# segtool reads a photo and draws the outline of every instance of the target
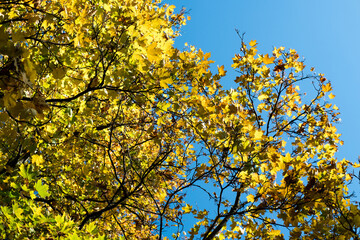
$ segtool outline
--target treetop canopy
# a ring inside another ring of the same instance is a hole
[[[347,184],[354,176],[346,169],[353,164],[346,160],[339,161],[334,155],[341,144],[335,125],[338,120],[338,108],[331,101],[334,97],[331,84],[323,75],[307,70],[296,51],[282,47],[276,48],[269,54],[259,54],[255,39],[246,44],[241,35],[240,52],[234,55],[232,68],[238,72],[233,89],[227,90],[221,87],[220,79],[227,74],[224,66],[218,67],[217,73],[210,72],[211,55],[193,46],[180,50],[174,47],[174,41],[179,34],[180,28],[188,19],[184,10],[175,12],[175,7],[164,4],[159,0],[53,0],[49,1],[3,0],[0,4],[0,207],[0,236],[6,239],[282,239],[287,235],[291,239],[358,239],[360,220],[359,210],[348,198]],[[208,197],[207,208],[193,203],[200,192]]]

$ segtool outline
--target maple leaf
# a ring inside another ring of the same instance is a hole
[[[262,60],[264,64],[272,64],[274,62],[275,58],[276,57],[269,57],[269,56],[267,53],[263,58]]]
[[[34,187],[35,187],[36,190],[40,196],[40,197],[44,198],[48,196],[49,196],[48,190],[49,188],[46,184],[42,184],[42,181],[39,179],[36,183]]]
[[[148,58],[152,63],[152,61],[156,61],[161,59],[162,50],[161,49],[157,47],[157,43],[155,42],[153,42],[147,49],[147,54]]]
[[[252,47],[256,46],[257,43],[256,40],[253,40],[249,42],[249,45]]]
[[[219,76],[225,76],[226,75],[226,71],[224,70],[224,66],[223,65],[219,67],[218,68]]]

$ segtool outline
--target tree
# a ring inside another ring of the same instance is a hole
[[[211,55],[193,47],[183,51],[174,48],[173,44],[181,25],[187,23],[183,12],[173,14],[174,6],[163,5],[160,0],[53,0],[49,1],[5,0],[0,2],[1,70],[0,74],[1,110],[0,152],[1,203],[0,218],[3,223],[0,227],[1,237],[7,239],[151,239],[182,238],[185,230],[189,239],[240,239],[283,239],[284,233],[295,239],[357,238],[359,222],[356,206],[348,201],[346,183],[353,177],[347,172],[348,160],[337,161],[334,155],[341,141],[334,125],[338,114],[337,107],[326,100],[333,97],[331,84],[322,74],[304,73],[305,66],[295,51],[276,47],[271,55],[257,54],[256,41],[251,41],[248,46],[243,40],[240,53],[235,55],[233,67],[239,74],[235,81],[239,87],[229,90],[223,89],[219,81],[226,73],[222,65],[216,74],[210,73]],[[207,194],[213,207],[201,210],[187,201],[193,191],[202,191]],[[191,229],[183,229],[188,226],[182,222],[185,217],[197,221]],[[310,95],[300,92],[300,86],[310,89]]]

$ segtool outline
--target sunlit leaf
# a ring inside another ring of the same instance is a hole
[[[251,40],[249,43],[250,46],[253,47],[257,44],[256,40]]]
[[[48,185],[44,184],[41,183],[43,182],[39,179],[36,183],[34,187],[35,187],[36,190],[40,196],[40,197],[45,198],[48,196],[49,196],[48,189],[49,189]]]
[[[269,56],[267,53],[263,58],[262,60],[264,64],[272,64],[274,62],[275,58],[276,57],[269,57]]]

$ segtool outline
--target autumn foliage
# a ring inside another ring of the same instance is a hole
[[[165,5],[159,0],[1,0],[0,5],[0,109],[0,239],[300,239],[358,239],[360,220],[359,210],[348,197],[347,183],[354,177],[348,170],[352,162],[336,159],[334,155],[341,143],[335,124],[338,120],[338,107],[330,101],[333,97],[331,83],[323,76],[307,69],[296,51],[278,47],[269,54],[258,54],[256,41],[242,42],[240,52],[235,55],[232,66],[238,73],[233,89],[227,90],[221,87],[220,79],[227,74],[223,65],[215,73],[210,72],[211,55],[193,47],[181,51],[173,46],[181,25],[185,24],[187,19],[183,10],[174,14],[174,6]]]

